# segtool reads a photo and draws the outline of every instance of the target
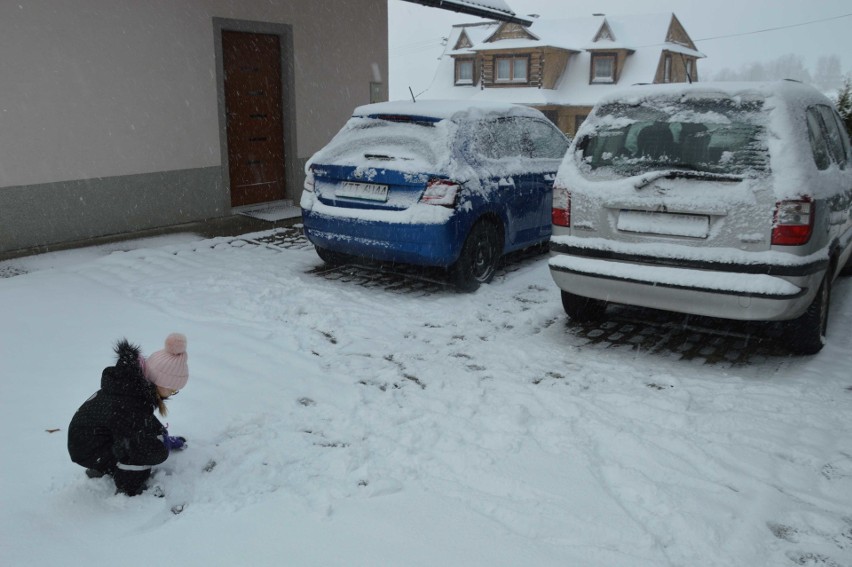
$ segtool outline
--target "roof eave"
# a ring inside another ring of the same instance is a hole
[[[574,54],[582,52],[584,48],[574,47],[569,47],[559,46],[548,43],[544,43],[533,45],[508,47],[502,46],[497,42],[493,42],[487,45],[483,43],[474,45],[470,50],[477,53],[494,51],[511,50],[521,51],[527,49],[551,49],[564,51],[570,54]]]
[[[430,7],[432,7],[485,18],[519,24],[523,26],[531,26],[533,21],[517,17],[514,13],[508,13],[483,7],[478,7],[466,4],[461,4],[448,0],[402,0]]]

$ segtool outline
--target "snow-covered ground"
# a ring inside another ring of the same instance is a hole
[[[122,251],[79,251],[0,264],[9,274],[18,269],[31,272],[0,280],[0,448],[0,564],[12,566],[122,565],[475,566],[852,566],[852,278],[837,281],[827,347],[816,357],[763,359],[748,365],[711,365],[629,348],[582,347],[572,336],[543,256],[474,293],[399,293],[329,280],[308,272],[321,263],[310,248],[284,251],[235,239],[198,240],[177,238]],[[191,382],[170,404],[170,431],[189,438],[189,449],[172,455],[153,478],[166,495],[117,496],[109,479],[90,480],[67,458],[65,434],[72,413],[98,387],[101,368],[113,364],[113,341],[125,337],[152,353],[172,330],[188,335]]]

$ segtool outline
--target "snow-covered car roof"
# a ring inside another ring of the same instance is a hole
[[[616,89],[601,97],[598,102],[599,105],[616,102],[637,102],[643,99],[663,96],[671,97],[680,95],[695,96],[717,96],[729,98],[760,99],[766,100],[775,97],[791,102],[797,99],[805,104],[831,103],[824,95],[812,87],[796,81],[783,80],[767,82],[710,82],[638,85]]]
[[[353,115],[329,143],[310,158],[306,164],[306,172],[316,163],[329,163],[359,167],[366,170],[377,166],[364,153],[396,156],[394,168],[411,174],[443,172],[458,179],[465,179],[474,174],[458,169],[469,167],[466,161],[457,156],[459,149],[454,142],[458,131],[466,125],[483,119],[520,116],[545,119],[542,113],[530,107],[501,102],[475,102],[467,100],[430,100],[426,101],[393,101],[360,106],[354,110]],[[505,168],[502,174],[509,174],[517,164],[514,160],[501,160],[500,164],[491,164],[491,168]],[[401,116],[412,117],[411,121],[394,119],[377,121],[372,118],[381,116],[397,117]],[[416,123],[432,123],[428,129]]]
[[[380,115],[398,115],[427,117],[436,119],[457,121],[494,115],[543,117],[539,111],[526,106],[493,101],[448,100],[425,100],[416,102],[403,100],[371,104],[358,107],[353,111],[353,116],[360,117],[366,117]]]

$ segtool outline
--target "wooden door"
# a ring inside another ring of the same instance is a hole
[[[283,199],[285,195],[285,185],[280,41],[277,35],[222,31],[222,44],[224,71],[224,83],[231,203],[233,207]]]

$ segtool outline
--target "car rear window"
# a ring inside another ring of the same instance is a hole
[[[451,123],[426,117],[389,115],[370,117],[352,117],[328,145],[312,158],[313,163],[332,163],[340,165],[362,166],[379,161],[395,169],[407,171],[432,171],[449,160],[453,127]]]
[[[768,168],[769,159],[765,136],[768,117],[762,100],[747,100],[727,98],[699,97],[664,98],[660,97],[629,103],[616,102],[604,105],[599,108],[578,141],[577,147],[586,172],[626,176],[634,176],[657,170],[680,169],[751,177],[764,174]]]
[[[462,130],[462,144],[466,149],[470,160],[475,163],[482,158],[493,160],[504,160],[508,158],[560,159],[564,156],[569,144],[564,135],[550,123],[526,117],[503,117],[495,119],[478,121],[470,123]]]

